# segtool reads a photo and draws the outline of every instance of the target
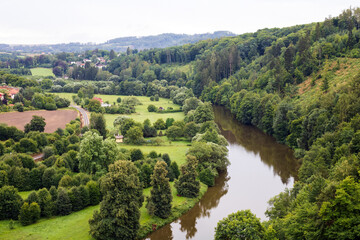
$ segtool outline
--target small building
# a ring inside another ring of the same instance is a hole
[[[98,101],[102,104],[103,104],[103,100],[101,98],[93,97],[93,100],[97,100]]]
[[[5,93],[12,99],[14,99],[15,95],[18,94],[20,89],[18,88],[7,86],[0,86],[0,91],[1,97],[0,95],[1,101],[4,97],[4,93]]]
[[[101,107],[111,107],[111,104],[107,103],[101,103]]]
[[[117,143],[123,143],[123,137],[124,139],[123,135],[117,135],[119,134],[115,135],[115,139]]]

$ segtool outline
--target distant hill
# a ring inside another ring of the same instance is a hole
[[[166,33],[158,35],[138,37],[128,37],[116,38],[100,44],[86,43],[72,43],[29,45],[0,44],[0,51],[13,52],[39,53],[74,52],[82,52],[88,50],[100,49],[105,50],[112,50],[119,52],[124,52],[128,47],[139,50],[155,48],[163,48],[182,45],[190,43],[194,43],[202,40],[219,38],[224,37],[235,36],[234,33],[227,31],[217,31],[213,33],[195,34],[194,35]]]

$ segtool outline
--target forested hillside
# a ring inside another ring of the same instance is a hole
[[[138,37],[125,37],[112,39],[100,44],[90,43],[73,43],[51,44],[27,45],[18,45],[0,44],[0,51],[14,52],[14,51],[30,53],[40,53],[44,52],[46,53],[69,52],[82,52],[88,50],[92,50],[99,49],[108,51],[113,50],[119,52],[125,52],[128,48],[141,50],[155,48],[164,48],[173,46],[177,46],[185,44],[194,43],[201,40],[211,39],[232,36],[236,35],[227,31],[217,31],[213,33],[196,34],[192,35],[167,33],[158,35]]]
[[[358,100],[360,96],[360,8],[344,10],[338,17],[328,18],[323,22],[278,29],[265,29],[235,37],[203,41],[195,44],[156,50],[143,51],[137,54],[123,55],[111,62],[108,69],[111,73],[119,75],[118,81],[120,85],[138,82],[162,95],[160,80],[180,87],[185,86],[192,89],[195,94],[203,100],[228,107],[240,122],[253,125],[293,148],[302,165],[299,171],[299,179],[291,190],[284,192],[270,200],[270,204],[267,214],[270,220],[262,225],[259,231],[280,239],[359,239],[360,209],[359,157],[360,143],[360,104]]]

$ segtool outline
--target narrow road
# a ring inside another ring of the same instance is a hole
[[[82,116],[84,124],[84,126],[88,126],[90,123],[87,113],[84,109],[79,106],[75,105],[70,105],[70,107],[72,107],[78,110]]]

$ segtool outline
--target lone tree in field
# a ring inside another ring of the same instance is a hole
[[[126,240],[135,239],[137,236],[137,232],[140,226],[139,220],[140,216],[140,208],[143,202],[142,187],[138,175],[138,171],[134,163],[127,161],[118,161],[109,166],[109,171],[101,182],[101,190],[104,196],[103,200],[100,204],[100,211],[95,211],[93,217],[89,220],[90,228],[90,234],[96,239],[122,239]]]
[[[30,123],[26,124],[24,129],[25,133],[27,133],[31,131],[35,131],[44,132],[45,126],[46,126],[45,119],[43,117],[34,115],[31,120]]]
[[[170,216],[171,211],[171,207],[172,197],[171,190],[168,177],[166,177],[168,172],[167,169],[167,164],[163,161],[158,161],[155,166],[153,172],[151,185],[152,185],[151,193],[148,199],[147,208],[150,215],[154,215],[164,219]]]
[[[175,183],[175,187],[177,190],[178,194],[185,197],[194,198],[198,196],[200,188],[200,183],[196,178],[198,174],[196,169],[198,164],[197,160],[194,156],[188,155],[187,156],[187,163],[181,167],[181,173],[178,180]]]

